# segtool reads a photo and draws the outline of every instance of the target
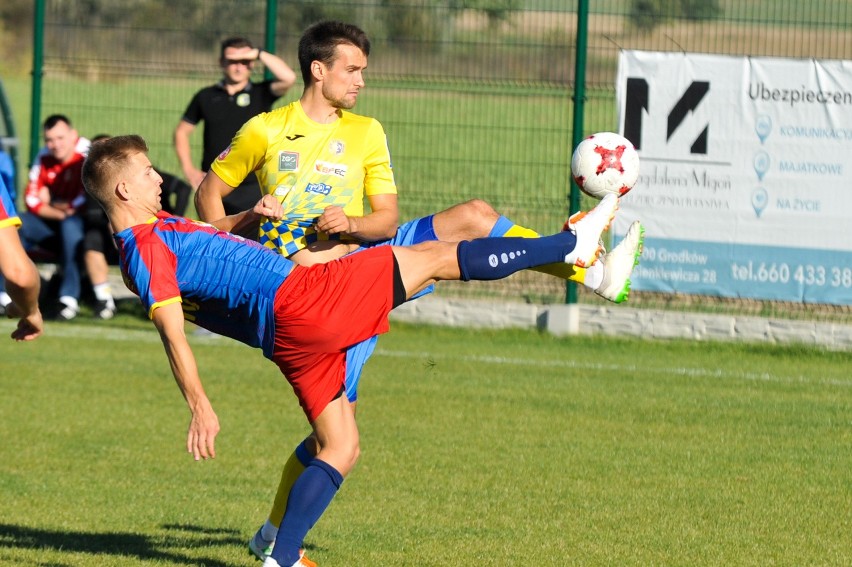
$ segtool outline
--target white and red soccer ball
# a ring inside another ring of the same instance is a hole
[[[612,193],[620,197],[627,193],[635,184],[639,175],[639,155],[631,142],[619,134],[608,132],[594,134],[583,140],[576,148],[573,154],[571,164],[572,174],[580,189],[594,198],[601,199],[606,195]]]

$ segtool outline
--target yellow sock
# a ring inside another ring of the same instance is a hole
[[[583,284],[585,279],[586,269],[562,263],[550,264],[533,268],[534,270],[568,280]],[[510,237],[537,238],[541,235],[531,229],[514,224],[501,236]]]
[[[269,521],[277,527],[280,527],[286,508],[290,492],[295,482],[305,469],[305,467],[294,452],[289,458],[284,466],[272,509],[269,516]]]

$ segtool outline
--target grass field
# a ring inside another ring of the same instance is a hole
[[[361,461],[307,541],[308,554],[322,565],[436,566],[441,565],[852,565],[852,420],[851,355],[794,347],[553,337],[526,331],[487,332],[395,325],[366,369],[359,408],[363,455]],[[257,352],[227,340],[191,336],[203,376],[222,425],[215,462],[194,463],[183,449],[188,414],[151,325],[126,313],[110,323],[49,324],[45,337],[29,345],[0,340],[0,503],[0,564],[68,566],[253,566],[242,546],[264,516],[284,458],[306,431],[302,414],[277,369]],[[3,321],[0,331],[6,337],[13,324]]]

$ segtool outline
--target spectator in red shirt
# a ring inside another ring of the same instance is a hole
[[[61,258],[62,279],[59,291],[58,320],[71,320],[78,314],[81,285],[81,275],[79,258],[83,234],[83,217],[79,214],[85,206],[85,194],[81,176],[82,165],[89,146],[89,140],[80,137],[66,116],[57,114],[49,116],[44,122],[43,129],[45,148],[38,155],[30,172],[30,177],[25,194],[26,211],[21,216],[20,236],[25,248],[30,251],[37,245],[57,252]]]

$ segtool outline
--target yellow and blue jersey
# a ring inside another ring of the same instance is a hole
[[[397,193],[385,133],[378,120],[343,111],[338,119],[330,124],[319,124],[306,116],[299,101],[286,106],[254,117],[241,128],[228,148],[214,160],[211,169],[228,185],[236,188],[248,174],[255,173],[264,192],[277,197],[284,207],[286,216],[280,221],[264,221],[260,229],[260,243],[288,257],[312,242],[329,237],[315,230],[315,219],[330,205],[342,206],[348,216],[363,216],[365,196]]]

